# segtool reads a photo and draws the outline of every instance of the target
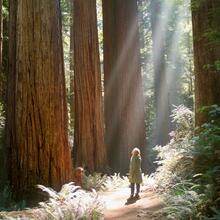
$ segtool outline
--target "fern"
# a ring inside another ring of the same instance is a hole
[[[194,116],[192,112],[183,106],[176,107],[172,114],[173,120],[177,123],[177,127],[175,131],[171,132],[171,141],[165,146],[156,146],[155,149],[157,152],[157,161],[158,167],[156,171],[152,176],[151,183],[154,183],[155,189],[163,195],[164,203],[164,208],[153,214],[155,219],[173,219],[177,220],[194,219],[219,219],[220,193],[220,159],[219,155],[220,149],[220,107],[215,105],[203,108],[203,109],[209,117],[209,121],[200,128],[195,131],[194,126]]]

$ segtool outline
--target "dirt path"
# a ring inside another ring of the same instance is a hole
[[[128,220],[143,219],[148,220],[153,219],[150,217],[150,213],[157,210],[161,207],[161,203],[160,201],[154,193],[147,191],[140,194],[141,198],[138,200],[134,200],[130,203],[132,204],[127,204],[127,197],[128,199],[130,193],[130,189],[128,188],[121,188],[116,191],[101,193],[101,197],[105,202],[106,206],[105,217],[106,220],[118,220],[116,219],[123,220]]]

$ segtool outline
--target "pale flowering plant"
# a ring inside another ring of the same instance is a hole
[[[183,172],[184,170],[188,170],[192,163],[193,158],[192,157],[192,142],[191,140],[193,136],[194,132],[194,114],[191,110],[181,104],[180,106],[176,106],[172,112],[172,121],[176,123],[176,130],[170,132],[170,140],[168,144],[164,146],[155,146],[154,149],[157,153],[156,163],[158,166],[154,175],[155,182],[159,189],[163,191],[172,186],[175,182],[180,181],[181,177],[178,174]]]
[[[63,185],[63,186],[60,192],[57,192],[49,188],[39,185],[38,186],[41,190],[45,191],[49,196],[49,201],[39,203],[41,212],[44,216],[49,216],[53,219],[95,219],[93,218],[102,219],[103,217],[103,213],[105,206],[103,201],[99,197],[95,190],[91,191],[91,192],[83,190],[79,187],[74,185],[74,183],[70,183]]]
[[[33,220],[37,219],[44,220],[56,220],[67,219],[71,220],[86,219],[104,219],[104,214],[105,204],[103,200],[98,195],[95,190],[90,191],[86,191],[76,185],[72,182],[67,184],[64,184],[59,192],[57,192],[51,188],[40,185],[36,186],[48,195],[48,201],[40,202],[38,206],[36,207],[18,211],[8,212],[0,212],[0,219],[28,219]]]

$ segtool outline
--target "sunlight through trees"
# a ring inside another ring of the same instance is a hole
[[[27,218],[41,219],[56,218],[64,219],[79,218],[98,219],[114,216],[119,219],[134,216],[134,208],[138,209],[135,214],[151,219],[177,220],[188,219],[219,219],[220,213],[219,193],[220,177],[220,97],[220,4],[219,0],[0,0],[0,164],[0,219]],[[138,173],[143,182],[140,187],[141,191],[132,203],[126,198],[130,179],[133,188],[132,173],[129,167],[130,153],[135,147],[140,149],[141,155],[137,157],[142,165],[142,172],[138,165]],[[104,209],[104,204],[100,196],[107,200],[116,197],[121,200],[114,203],[128,206],[117,208],[116,215]],[[140,203],[145,210],[151,207],[147,213],[140,212]],[[157,206],[152,208],[153,201],[152,194],[157,202]],[[117,192],[124,192],[123,197],[117,197]]]

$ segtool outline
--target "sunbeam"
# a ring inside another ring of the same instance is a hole
[[[177,84],[177,80],[180,79],[180,73],[176,72],[178,68],[179,57],[178,56],[178,48],[182,32],[180,28],[180,22],[183,17],[182,11],[177,14],[173,14],[175,7],[175,1],[164,1],[161,7],[161,12],[162,16],[157,19],[153,32],[154,50],[154,65],[155,77],[154,81],[156,92],[156,116],[155,125],[153,130],[154,144],[166,144],[169,139],[168,134],[172,129],[173,126],[169,117],[171,113],[172,105],[177,103],[177,88],[173,89]],[[169,30],[169,24],[172,17],[174,20],[174,26],[175,30]]]
[[[114,104],[110,110],[108,110],[109,106],[105,108],[105,112],[110,111],[109,114],[110,121],[106,121],[107,145],[113,146],[115,143],[116,152],[118,149],[118,160],[119,165],[124,171],[127,170],[130,151],[135,146],[139,146],[144,154],[145,140],[144,115],[144,103],[142,83],[140,68],[138,24],[137,13],[132,11],[135,9],[133,9],[123,3],[117,3],[115,4],[123,4],[124,9],[116,12],[115,23],[114,29],[120,33],[115,39],[113,47],[115,47],[114,52],[114,61],[109,74],[105,75],[105,102],[111,102],[110,97],[114,100]],[[121,21],[125,17],[129,17],[123,26]],[[114,151],[113,147],[110,147],[110,152]]]

